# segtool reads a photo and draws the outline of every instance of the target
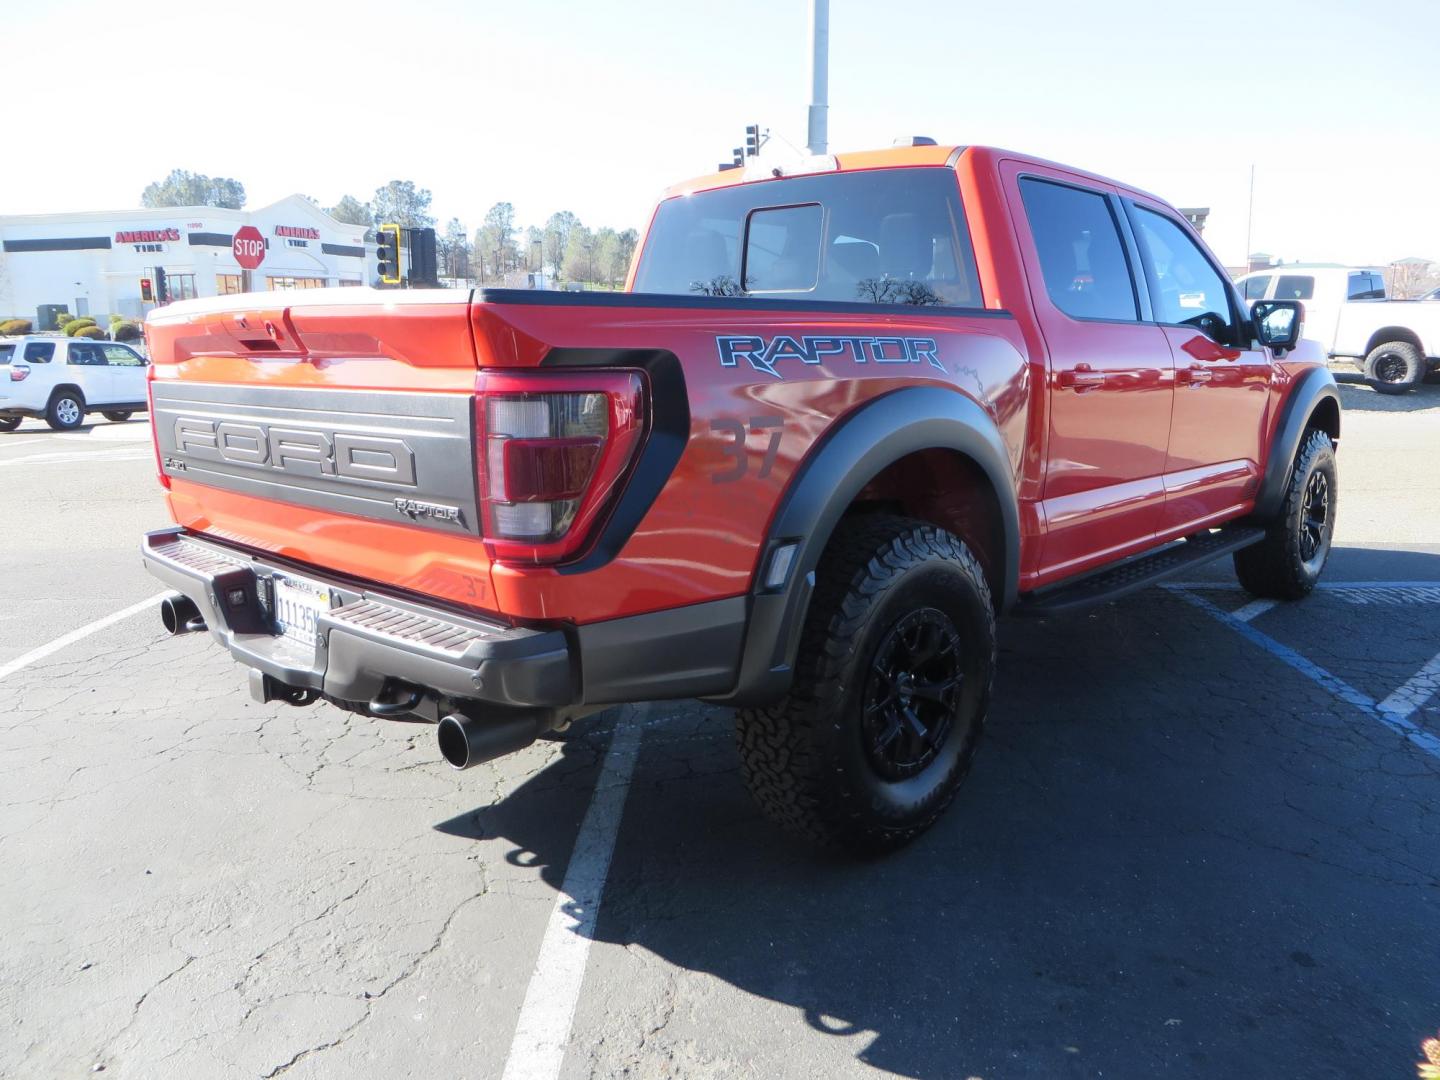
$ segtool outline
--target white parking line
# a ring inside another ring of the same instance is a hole
[[[39,465],[86,461],[133,461],[153,459],[153,450],[120,446],[112,449],[97,450],[93,449],[70,451],[55,451],[36,453],[1,459],[4,464],[22,464]]]
[[[612,736],[589,807],[578,833],[563,882],[550,916],[516,1026],[501,1080],[554,1080],[560,1074],[578,1000],[608,872],[641,739],[643,724],[621,720]]]
[[[152,607],[166,593],[159,593],[135,604],[71,631],[49,642],[0,665],[0,681],[5,678],[103,629]]]
[[[1424,703],[1419,697],[1419,686],[1414,687],[1409,698],[1397,702],[1389,709],[1287,646],[1270,637],[1246,622],[1241,621],[1192,591],[1174,585],[1164,587],[1231,628],[1295,670],[1314,681],[1338,699],[1351,705],[1382,724],[1427,754],[1440,759],[1440,738],[1418,727],[1409,717]],[[1390,701],[1433,668],[1440,672],[1440,656],[1431,660],[1419,674],[1385,701]]]
[[[1437,654],[1414,676],[1379,703],[1378,708],[1387,714],[1406,718],[1425,706],[1440,689],[1440,654]]]
[[[1231,613],[1231,617],[1247,623],[1275,607],[1279,602],[1273,599],[1258,599],[1248,603]]]

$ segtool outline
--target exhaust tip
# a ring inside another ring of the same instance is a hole
[[[521,749],[533,743],[541,732],[554,727],[555,717],[553,713],[536,710],[517,710],[507,713],[493,714],[483,718],[454,713],[442,717],[437,730],[437,741],[441,754],[450,765],[457,769],[467,769]]]
[[[463,721],[455,715],[451,714],[442,718],[437,731],[437,739],[441,755],[454,769],[463,770],[472,764],[469,745]]]
[[[206,625],[195,603],[188,597],[178,592],[163,598],[160,605],[162,621],[168,633],[173,636],[205,630]]]

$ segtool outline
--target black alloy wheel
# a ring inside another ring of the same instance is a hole
[[[889,781],[903,780],[921,772],[932,762],[950,734],[964,677],[960,637],[950,617],[933,607],[910,612],[892,627],[881,640],[866,683],[863,729],[867,758],[878,775]]]

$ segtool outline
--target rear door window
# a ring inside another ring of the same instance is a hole
[[[835,301],[950,307],[982,307],[983,301],[955,174],[948,168],[924,167],[835,173],[747,183],[667,200],[659,206],[639,261],[634,288],[639,293],[781,299],[794,302]]]
[[[22,358],[29,363],[38,364],[50,363],[53,359],[56,345],[52,342],[31,342],[26,344]]]
[[[13,357],[15,346],[13,343],[0,343],[0,365],[9,365]]]
[[[86,343],[71,342],[68,347],[68,361],[69,365],[90,366],[106,366],[106,361],[100,349],[97,345]]]
[[[1101,193],[1042,180],[1022,178],[1020,188],[1048,294],[1057,308],[1074,318],[1132,321],[1138,320],[1137,296],[1118,227],[1108,199]]]
[[[1313,298],[1314,284],[1314,277],[1309,275],[1280,275],[1274,296],[1275,299],[1295,300],[1305,300]]]

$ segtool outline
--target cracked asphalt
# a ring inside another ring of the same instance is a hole
[[[1347,386],[1339,535],[1326,582],[1359,584],[1253,614],[1245,634],[1193,601],[1234,613],[1248,604],[1224,564],[1070,619],[1005,623],[990,727],[970,781],[941,825],[897,857],[861,863],[814,855],[771,830],[743,791],[725,712],[692,702],[613,710],[559,738],[461,775],[440,762],[430,727],[249,701],[241,669],[205,636],[168,639],[149,612],[115,623],[0,680],[0,1076],[20,1078],[481,1078],[501,1076],[539,951],[615,724],[644,725],[560,1076],[629,1077],[1351,1077],[1413,1076],[1421,1040],[1440,1030],[1440,759],[1382,721],[1397,689],[1410,686],[1408,723],[1440,737],[1440,702],[1419,673],[1440,651],[1440,514],[1433,476],[1440,445],[1440,386],[1393,404]],[[0,467],[10,512],[0,522],[0,664],[160,590],[138,567],[137,535],[166,523],[141,421],[57,437],[32,422],[0,438]]]

